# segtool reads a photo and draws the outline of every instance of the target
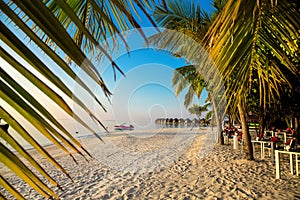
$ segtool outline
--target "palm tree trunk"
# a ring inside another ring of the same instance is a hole
[[[266,124],[266,121],[265,116],[263,112],[261,112],[259,116],[259,125],[260,125],[259,129],[259,133],[264,133],[265,128]]]
[[[230,112],[226,113],[228,114],[228,127],[232,127],[233,125],[233,117],[231,113]]]
[[[222,123],[220,117],[218,113],[218,111],[216,103],[214,99],[212,99],[212,103],[213,107],[216,120],[217,125],[218,137],[218,144],[220,145],[224,145],[224,138],[222,132]]]
[[[254,160],[253,150],[251,142],[251,138],[249,130],[247,123],[246,116],[246,111],[244,105],[241,101],[238,105],[238,109],[240,117],[242,128],[242,135],[244,146],[243,144],[244,151],[246,155],[246,159],[249,160]]]

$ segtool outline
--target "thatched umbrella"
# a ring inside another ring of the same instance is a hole
[[[186,118],[184,122],[185,125],[190,125],[191,124],[191,120],[188,118]]]
[[[174,124],[178,124],[179,122],[178,118],[174,118],[173,122]]]

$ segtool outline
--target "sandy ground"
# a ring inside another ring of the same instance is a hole
[[[89,162],[76,155],[77,164],[69,157],[67,157],[53,146],[47,147],[48,151],[67,169],[74,182],[69,179],[63,174],[48,163],[36,152],[31,151],[35,158],[39,159],[41,164],[61,185],[64,191],[51,186],[61,199],[70,199],[75,200],[84,199],[300,199],[300,176],[290,175],[288,157],[283,158],[282,179],[275,180],[275,167],[268,158],[261,160],[257,150],[256,161],[244,161],[242,150],[233,150],[231,145],[219,146],[214,146],[215,137],[209,129],[175,129],[170,128],[152,132],[146,131],[113,133],[104,138],[105,144],[93,138],[80,139],[83,144],[92,154],[94,158],[88,158]],[[26,199],[44,199],[37,193],[7,169],[0,164],[0,173],[11,181]],[[0,186],[0,192],[9,199],[13,198]]]

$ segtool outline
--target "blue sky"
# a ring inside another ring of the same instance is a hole
[[[119,64],[126,75],[126,78],[119,75],[116,83],[112,79],[113,75],[110,68],[107,69],[103,75],[106,82],[114,95],[112,97],[112,116],[108,114],[108,118],[112,118],[118,122],[125,121],[133,122],[137,124],[145,125],[154,121],[158,117],[173,117],[194,118],[196,115],[190,115],[184,106],[183,102],[185,91],[177,98],[174,93],[174,89],[171,84],[171,80],[173,75],[173,69],[186,65],[185,60],[173,57],[169,52],[160,51],[146,48],[143,39],[137,34],[133,34],[133,37],[129,37],[128,42],[130,49],[130,56],[129,56],[121,50],[121,56],[117,56],[114,60]],[[212,13],[211,1],[200,1],[202,9]],[[200,100],[195,97],[193,102],[203,104],[208,93],[204,92]],[[145,28],[151,26],[150,22],[142,18],[144,23],[142,24]]]
[[[186,90],[177,97],[174,92],[171,82],[173,74],[175,68],[183,66],[187,64],[183,58],[176,58],[169,52],[156,49],[152,47],[147,47],[143,39],[138,32],[132,30],[125,34],[130,50],[129,55],[121,41],[119,42],[120,46],[119,50],[112,55],[113,59],[120,67],[125,74],[125,77],[117,72],[117,79],[113,80],[113,72],[110,63],[107,59],[100,62],[97,66],[103,77],[105,82],[112,93],[113,93],[110,104],[107,100],[105,105],[108,110],[105,114],[101,114],[102,119],[109,120],[113,120],[117,123],[127,122],[132,123],[137,126],[147,126],[153,123],[156,118],[194,118],[196,115],[190,115],[184,106],[183,101]],[[144,28],[144,32],[148,35],[155,34],[154,28]],[[203,104],[206,97],[206,92],[199,101],[195,95],[194,102]],[[97,94],[101,93],[100,89],[94,88]],[[79,72],[78,77],[84,77]],[[101,101],[106,99],[100,96]],[[107,40],[111,45],[113,41]],[[89,104],[93,104],[92,100]]]
[[[158,117],[188,117],[193,118],[196,116],[189,115],[183,104],[183,93],[178,97],[175,96],[171,83],[174,69],[186,64],[185,60],[173,57],[170,53],[147,48],[144,43],[141,37],[136,33],[128,40],[130,47],[130,56],[122,49],[114,55],[114,59],[118,64],[126,75],[126,78],[118,73],[116,82],[114,81],[112,71],[108,62],[104,61],[97,66],[102,75],[107,85],[113,94],[109,102],[104,98],[100,89],[95,86],[92,82],[89,83],[91,88],[104,103],[108,111],[106,114],[91,99],[85,98],[85,94],[76,87],[78,86],[66,78],[58,67],[52,64],[53,62],[38,50],[35,45],[30,43],[22,33],[17,33],[20,38],[24,40],[37,55],[43,60],[52,66],[52,70],[68,84],[72,84],[76,94],[81,95],[90,108],[94,111],[99,118],[105,122],[107,120],[114,120],[119,123],[124,122],[134,123],[139,126],[146,126],[153,122]],[[49,104],[54,115],[64,124],[71,127],[71,132],[74,132],[72,123],[68,122],[69,118],[54,105],[42,94],[36,89],[31,89],[30,83],[28,83],[20,77],[20,82],[38,96],[44,103]],[[202,9],[211,10],[210,1],[200,1]],[[20,76],[6,65],[2,63],[5,70],[16,76]],[[142,27],[148,27],[152,25],[142,16]],[[10,26],[13,32],[18,32],[16,27],[11,24]],[[79,68],[73,68],[78,72],[78,76],[82,76]],[[81,113],[80,109],[73,105],[75,110]],[[206,95],[204,94],[200,102],[203,103]],[[30,68],[21,58],[20,61]],[[89,121],[88,116],[81,115]],[[194,102],[199,102],[195,97]],[[70,100],[66,100],[71,104]]]

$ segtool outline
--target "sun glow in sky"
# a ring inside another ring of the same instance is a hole
[[[171,55],[171,53],[164,51],[160,51],[154,48],[146,47],[139,34],[133,31],[131,34],[128,34],[128,43],[130,47],[130,53],[120,50],[114,57],[114,61],[120,66],[125,75],[123,76],[117,72],[117,77],[114,81],[114,73],[109,62],[102,61],[98,66],[102,76],[109,89],[113,94],[109,102],[107,99],[101,96],[102,92],[100,88],[94,86],[95,94],[100,94],[100,98],[109,112],[102,113],[98,116],[106,120],[112,120],[119,124],[124,122],[133,123],[134,125],[142,128],[153,125],[155,118],[193,118],[196,116],[189,114],[183,103],[184,96],[187,91],[185,91],[177,97],[174,92],[174,89],[171,81],[175,68],[184,66],[188,63],[182,58],[177,58]],[[91,99],[90,100],[84,99],[89,102],[88,105],[93,105],[91,110],[96,110],[100,107]],[[194,103],[203,103],[206,97],[206,92],[199,101],[195,96]],[[75,86],[75,94],[80,94],[77,96],[82,96],[80,89]],[[81,74],[79,71],[78,76],[82,78]]]
[[[88,106],[104,123],[108,120],[113,120],[117,123],[128,122],[143,127],[153,124],[156,118],[161,117],[194,118],[196,115],[190,115],[183,104],[185,91],[178,98],[174,93],[174,89],[171,84],[171,80],[175,68],[183,66],[187,64],[184,59],[174,57],[168,52],[146,47],[145,42],[141,36],[136,32],[131,36],[129,35],[127,39],[130,49],[129,55],[122,47],[113,56],[114,60],[121,68],[126,75],[125,77],[118,73],[115,81],[113,77],[113,72],[108,61],[104,61],[97,66],[105,82],[110,90],[113,94],[109,101],[103,95],[101,89],[88,79],[83,78],[101,101],[107,109],[106,113],[85,93],[80,88],[76,83],[67,78],[59,68],[33,44],[11,23],[10,28],[25,43],[52,69],[67,85],[73,88],[73,92],[81,98]],[[76,131],[85,132],[82,127],[75,125],[71,118],[64,114],[50,101],[42,94],[35,89],[27,89],[35,96],[40,98],[44,106],[48,107],[50,112],[73,133]],[[73,109],[93,126],[95,123],[85,114],[73,104]],[[21,75],[15,74],[7,64],[2,60],[0,60],[2,66],[11,76],[16,77]],[[211,12],[210,1],[201,1],[202,8]],[[207,95],[205,91],[200,100],[194,97],[194,103],[198,103],[203,104]],[[142,16],[142,27],[151,27],[151,24]],[[76,71],[79,77],[84,77],[79,67],[73,67],[74,71]],[[153,27],[149,31],[145,28],[145,32],[149,35],[153,34]],[[25,83],[20,77],[19,81],[28,88],[29,83]],[[18,58],[26,67],[30,66],[23,60]],[[60,93],[68,103],[72,104],[70,99],[66,98]],[[1,105],[5,105],[4,101],[0,100]],[[5,48],[5,45],[1,42],[1,46]],[[99,131],[103,130],[100,127]]]

